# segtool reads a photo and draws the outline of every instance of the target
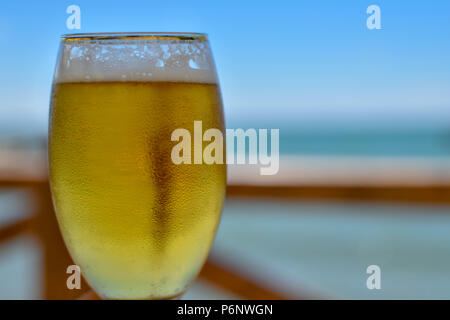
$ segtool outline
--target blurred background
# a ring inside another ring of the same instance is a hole
[[[136,1],[75,1],[18,1],[2,3],[0,11],[0,286],[0,299],[74,299],[90,290],[84,282],[81,290],[67,290],[65,269],[71,262],[59,235],[48,190],[46,148],[49,99],[60,35],[73,32],[174,31],[208,33],[217,66],[224,101],[227,128],[280,128],[280,172],[273,176],[260,176],[256,167],[230,166],[226,201],[222,220],[211,255],[200,276],[184,297],[199,299],[229,298],[410,299],[450,299],[450,112],[450,2],[444,0],[428,1],[283,1]],[[73,4],[81,7],[81,30],[68,30],[66,8]],[[381,290],[368,290],[366,267],[377,264],[381,269]],[[368,30],[366,8],[374,3],[381,8],[381,29]]]

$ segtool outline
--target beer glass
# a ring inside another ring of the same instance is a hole
[[[104,299],[167,299],[176,297],[183,293],[199,272],[209,252],[220,218],[226,183],[226,165],[218,163],[175,164],[170,157],[175,142],[171,138],[172,132],[180,127],[193,133],[194,121],[202,121],[203,130],[214,127],[224,132],[224,123],[221,97],[215,68],[207,36],[203,34],[159,33],[107,34],[75,34],[62,36],[53,84],[50,111],[49,143],[50,181],[54,205],[60,229],[69,252],[90,285]]]

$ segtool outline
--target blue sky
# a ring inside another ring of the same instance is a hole
[[[0,12],[0,65],[0,127],[27,126],[45,130],[52,77],[60,34],[75,32],[66,29],[67,7],[73,3],[81,7],[81,32],[134,31],[164,31],[205,32],[209,34],[223,92],[226,117],[229,124],[242,124],[277,127],[303,125],[324,125],[336,123],[387,123],[450,124],[450,0],[422,1],[335,1],[331,0],[289,1],[211,0],[169,1],[92,1],[71,0],[67,1],[18,1],[1,3]],[[367,30],[366,25],[366,7],[375,3],[381,7],[382,30]]]

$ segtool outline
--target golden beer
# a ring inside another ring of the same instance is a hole
[[[213,83],[170,81],[97,81],[67,82],[55,82],[52,95],[49,152],[51,187],[59,224],[66,244],[73,258],[92,287],[104,298],[135,299],[158,299],[174,297],[182,293],[198,273],[207,256],[219,222],[226,183],[226,166],[217,164],[174,164],[171,159],[171,151],[176,142],[171,141],[171,133],[179,127],[193,131],[194,120],[202,120],[204,128],[224,129],[221,99],[218,86]]]

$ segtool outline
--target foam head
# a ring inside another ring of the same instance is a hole
[[[59,61],[55,74],[55,83],[72,82],[147,81],[195,82],[202,83],[217,83],[217,77],[209,44],[206,39],[189,40],[183,39],[144,39],[128,38],[92,39],[72,41],[62,40]]]

